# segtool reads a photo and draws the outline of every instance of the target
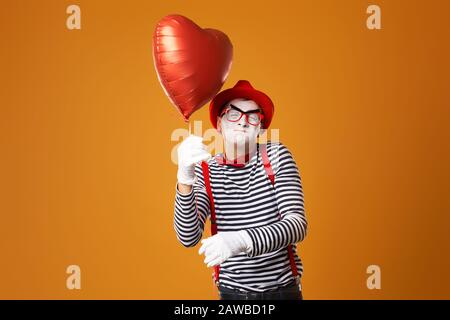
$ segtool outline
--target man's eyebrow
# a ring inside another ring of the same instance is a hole
[[[238,110],[239,111],[243,113],[247,113],[260,112],[261,110],[259,108],[254,110],[247,111],[245,112],[240,109],[232,104],[230,103],[229,105],[233,108]]]

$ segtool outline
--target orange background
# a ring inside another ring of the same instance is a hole
[[[176,143],[169,138],[175,129],[188,127],[163,93],[154,70],[152,56],[152,34],[157,21],[171,12],[185,15],[201,26],[225,31],[234,45],[233,67],[224,88],[232,87],[238,79],[247,79],[271,96],[277,106],[272,128],[280,130],[280,140],[292,150],[302,177],[309,228],[307,238],[299,247],[304,264],[303,285],[305,299],[409,299],[450,298],[449,226],[450,222],[449,81],[449,1],[55,1],[20,1],[2,1],[0,8],[1,42],[0,130],[1,148],[0,171],[0,299],[217,299],[210,272],[197,252],[199,247],[186,249],[177,241],[173,227],[173,206],[177,168],[169,156]],[[81,30],[66,29],[66,7],[72,3],[81,6]],[[371,4],[380,5],[382,30],[366,29],[366,9]],[[81,267],[81,290],[66,289],[66,268],[73,263]],[[381,266],[381,290],[366,289],[366,268],[372,264]],[[193,115],[191,120],[203,121],[203,131],[211,127],[206,106]]]

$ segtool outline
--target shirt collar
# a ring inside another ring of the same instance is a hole
[[[226,159],[226,156],[223,154],[219,154],[215,156],[216,162],[220,165],[227,165],[235,167],[244,167],[250,160],[250,154],[245,154],[245,155],[232,160]],[[259,148],[257,148],[253,156],[257,155],[258,151]]]

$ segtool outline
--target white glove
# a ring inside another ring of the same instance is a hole
[[[190,135],[180,144],[177,151],[178,157],[178,167],[177,178],[179,183],[187,185],[193,185],[195,181],[195,165],[197,162],[206,160],[210,158],[211,154],[206,151],[206,146],[202,142],[202,137]]]
[[[205,253],[205,258],[204,262],[208,268],[220,264],[232,257],[242,252],[249,253],[253,247],[252,240],[246,231],[242,230],[241,231],[225,232],[221,232],[201,241],[202,245],[199,250],[199,254]]]

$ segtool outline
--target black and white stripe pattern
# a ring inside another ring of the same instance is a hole
[[[287,248],[287,244],[294,244],[293,251],[299,275],[302,276],[303,268],[301,260],[298,256],[295,243],[302,241],[306,235],[307,223],[305,215],[303,194],[300,175],[296,164],[290,152],[283,144],[267,142],[268,155],[275,174],[275,186],[273,187],[265,172],[259,150],[244,167],[236,167],[218,164],[214,158],[209,159],[210,178],[216,213],[218,232],[229,231],[246,230],[253,241],[253,249],[249,254],[242,253],[229,259],[220,265],[219,281],[222,286],[238,289],[242,291],[257,291],[262,292],[284,286],[293,279]],[[200,162],[195,168],[197,180],[190,194],[183,195],[176,190],[174,222],[174,226],[178,240],[186,247],[195,246],[202,237],[206,219],[210,214],[210,203],[205,186]]]

